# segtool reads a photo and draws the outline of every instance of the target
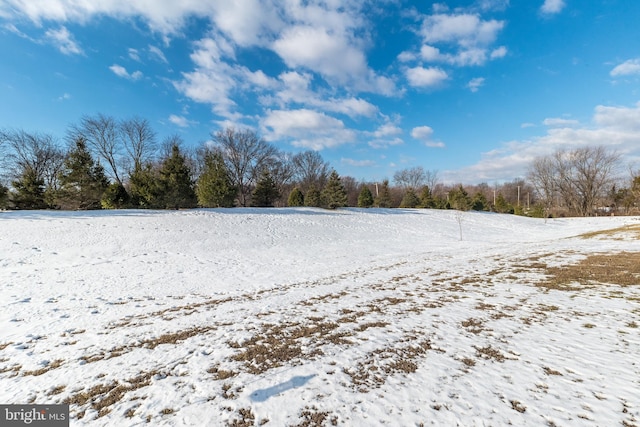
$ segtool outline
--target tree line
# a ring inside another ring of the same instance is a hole
[[[527,177],[498,185],[446,185],[438,181],[438,171],[428,171],[419,166],[400,170],[394,174],[392,184],[387,180],[378,183],[357,181],[354,177],[340,176],[315,150],[293,154],[282,151],[250,129],[227,128],[211,134],[210,142],[189,149],[177,134],[160,141],[147,120],[137,117],[120,120],[100,113],[94,116],[85,116],[69,127],[62,144],[49,134],[19,130],[0,130],[0,176],[0,209],[64,209],[69,210],[137,208],[150,209],[172,209],[247,206],[307,206],[333,209],[346,206],[396,208],[427,208],[490,211],[538,216],[563,215],[591,215],[604,208],[631,214],[640,202],[640,176],[634,176],[626,185],[615,178],[620,158],[601,147],[557,152],[553,155],[536,159],[528,170]]]

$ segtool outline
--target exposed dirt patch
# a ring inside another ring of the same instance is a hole
[[[239,343],[233,342],[229,343],[230,347],[242,350],[230,359],[243,362],[247,371],[253,374],[263,373],[270,369],[281,366],[291,361],[310,358],[323,354],[320,347],[329,343],[338,344],[352,344],[346,337],[352,334],[348,332],[340,332],[335,330],[339,327],[338,323],[324,321],[314,317],[302,323],[266,324],[262,326],[262,331],[244,342]]]
[[[547,289],[568,290],[579,290],[583,287],[601,284],[609,284],[623,286],[629,286],[640,285],[640,252],[619,252],[621,253],[599,254],[591,255],[577,263],[558,267],[548,267],[544,272],[550,277],[537,285]]]

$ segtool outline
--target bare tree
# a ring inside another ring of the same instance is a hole
[[[71,127],[68,133],[68,138],[73,141],[80,137],[85,139],[97,158],[102,160],[107,163],[108,167],[106,170],[117,183],[122,184],[122,180],[119,171],[122,159],[121,158],[122,142],[118,124],[113,117],[100,114],[96,116],[83,116],[78,124]]]
[[[278,151],[271,159],[266,162],[265,167],[269,172],[272,179],[276,185],[280,193],[281,197],[279,197],[285,201],[289,191],[288,187],[292,180],[295,174],[295,168],[293,162],[293,158],[291,154],[283,151]]]
[[[237,130],[233,128],[226,128],[212,135],[212,139],[220,149],[222,153],[234,185],[238,188],[239,196],[239,204],[247,207],[252,188],[257,179],[259,174],[277,154],[276,148],[258,136],[254,131],[247,129],[241,130]]]
[[[426,184],[427,174],[423,167],[419,166],[415,166],[417,167],[408,168],[396,171],[393,178],[396,185],[400,187],[405,191],[411,188],[412,189],[416,190],[420,188]]]
[[[533,162],[529,170],[528,177],[544,207],[546,217],[553,204],[554,198],[556,195],[556,180],[553,161],[552,157],[537,157]]]
[[[545,202],[546,206],[550,208],[553,197],[559,197],[570,210],[581,216],[586,216],[593,213],[601,197],[604,197],[613,184],[620,157],[617,153],[610,153],[603,147],[584,147],[570,151],[558,150],[553,155],[536,159],[529,170],[529,177],[539,195]]]
[[[137,117],[121,121],[119,125],[119,129],[123,145],[128,155],[129,167],[130,171],[140,169],[144,163],[150,160],[154,155],[156,148],[156,134],[147,120]]]
[[[30,133],[23,130],[1,132],[0,137],[6,147],[6,153],[4,157],[4,169],[9,173],[12,178],[16,178],[22,175],[26,172],[31,172],[36,179],[45,181],[46,188],[57,189],[58,174],[63,165],[64,159],[64,153],[50,134]]]
[[[304,192],[308,191],[312,187],[319,189],[323,188],[326,183],[332,169],[329,163],[323,160],[322,156],[317,151],[308,150],[294,155],[292,160],[295,170],[295,178],[299,185],[300,189]]]

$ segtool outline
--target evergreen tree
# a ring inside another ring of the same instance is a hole
[[[257,207],[273,207],[274,202],[280,197],[280,193],[269,171],[265,169],[261,175],[252,194],[251,205]]]
[[[331,174],[322,194],[324,201],[329,209],[335,209],[339,207],[347,206],[347,193],[345,188],[341,181],[340,177],[334,169]]]
[[[382,184],[380,189],[379,194],[375,199],[375,206],[382,208],[390,208],[392,204],[389,187],[389,180],[384,180]]]
[[[499,213],[510,213],[510,214],[514,213],[514,210],[512,205],[507,202],[502,193],[499,193],[496,199],[495,210]]]
[[[127,191],[123,185],[117,182],[109,184],[103,195],[101,200],[101,204],[104,209],[121,209],[126,207],[129,205],[130,197]]]
[[[369,188],[365,185],[360,192],[358,198],[358,207],[365,208],[369,208],[373,206],[374,202],[373,196]]]
[[[204,169],[197,181],[196,186],[196,190],[199,206],[210,208],[223,207],[233,207],[237,191],[233,185],[222,155],[219,151],[205,154],[205,162]]]
[[[417,207],[420,203],[420,200],[413,189],[409,188],[406,192],[401,202],[400,207],[403,208],[413,208]]]
[[[305,206],[310,207],[319,207],[323,206],[322,195],[318,189],[313,184],[308,191],[306,197],[304,198]]]
[[[181,153],[178,145],[174,144],[171,148],[171,155],[165,159],[159,172],[161,181],[163,206],[168,209],[192,208],[197,206],[197,198],[193,186],[190,169],[187,164],[185,158]]]
[[[450,206],[454,209],[463,211],[467,211],[471,208],[472,202],[466,190],[459,184],[458,188],[454,189],[449,192],[449,202]]]
[[[8,188],[1,184],[0,185],[0,209],[5,209],[8,207],[9,197],[9,192]]]
[[[65,159],[63,169],[60,175],[60,188],[55,197],[56,204],[63,209],[82,210],[101,209],[101,199],[109,183],[102,166],[93,159],[88,149],[87,144],[85,139],[80,137],[75,140],[75,146],[67,155]]]
[[[12,195],[12,201],[14,206],[18,209],[44,209],[48,206],[45,202],[45,186],[44,179],[38,177],[34,170],[30,168],[27,168],[19,179],[11,183],[15,191]]]
[[[152,164],[148,163],[146,165],[135,168],[130,177],[130,183],[129,190],[131,205],[135,207],[147,209],[158,209],[163,207],[163,196],[164,192],[161,184],[161,180],[157,170]]]
[[[295,187],[290,193],[288,199],[288,206],[293,207],[297,207],[304,206],[304,196],[303,194],[298,187]]]
[[[483,192],[477,192],[474,196],[472,203],[471,209],[475,211],[484,211],[488,210],[488,202]]]
[[[424,186],[421,192],[420,198],[420,202],[419,207],[424,208],[435,208],[436,206],[436,202],[433,197],[431,191],[431,190],[428,186]]]

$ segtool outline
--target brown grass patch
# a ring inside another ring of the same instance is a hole
[[[548,289],[569,290],[580,290],[576,285],[589,286],[600,284],[610,284],[622,286],[629,286],[640,285],[640,252],[621,252],[619,253],[591,255],[575,264],[558,267],[550,267],[546,269],[546,274],[551,276],[545,281],[537,285]]]
[[[543,369],[544,373],[548,375],[562,376],[564,375],[560,372],[556,370],[552,369],[548,367],[543,367]]]
[[[306,321],[306,325],[299,323],[286,323],[277,325],[269,324],[263,325],[261,332],[241,343],[228,343],[233,348],[242,349],[241,352],[231,357],[232,360],[244,362],[246,370],[253,374],[263,373],[270,369],[281,366],[291,361],[323,354],[319,347],[328,343],[340,345],[352,343],[344,337],[351,335],[351,333],[334,331],[339,327],[339,323],[321,321],[315,317]]]
[[[49,371],[57,368],[61,366],[63,362],[63,360],[62,359],[58,359],[48,364],[44,367],[36,370],[23,372],[22,376],[29,376],[27,375],[37,376],[41,375]]]
[[[0,344],[0,350],[3,350],[10,345],[14,343],[12,342],[6,342],[8,343],[4,343]]]
[[[640,224],[634,224],[607,230],[601,230],[593,232],[581,234],[579,237],[584,239],[595,238],[609,238],[619,240],[623,239],[625,234],[626,235],[633,238],[640,239]]]
[[[329,418],[330,413],[325,411],[320,411],[315,407],[305,407],[300,415],[303,421],[291,427],[323,427],[328,425],[327,422],[328,422],[333,426],[338,426],[338,419],[336,416]]]
[[[208,369],[207,373],[213,374],[215,380],[223,380],[237,376],[238,374],[237,372],[233,371],[224,370],[220,369],[216,366],[213,367]]]
[[[342,370],[350,377],[353,384],[360,392],[366,392],[373,388],[379,387],[385,383],[388,376],[399,373],[414,373],[418,368],[416,361],[425,356],[428,350],[432,350],[431,344],[429,340],[418,341],[416,337],[408,337],[403,341],[416,343],[411,345],[398,346],[382,348],[369,353],[364,361],[358,363],[353,370],[345,368]]]
[[[490,346],[484,347],[478,347],[474,346],[477,356],[486,359],[491,359],[495,360],[499,362],[504,362],[506,358],[500,351],[495,349]]]
[[[154,371],[142,374],[136,377],[127,380],[125,384],[114,381],[108,384],[99,384],[86,391],[83,391],[72,395],[63,400],[63,403],[81,406],[91,401],[91,407],[98,412],[98,418],[102,417],[110,412],[110,407],[122,399],[122,397],[125,393],[150,385],[152,377],[158,373]],[[84,415],[85,410],[80,413]]]

